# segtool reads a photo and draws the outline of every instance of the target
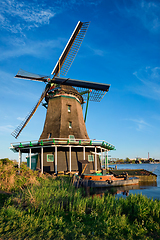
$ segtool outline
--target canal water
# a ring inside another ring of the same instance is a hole
[[[119,187],[107,190],[104,191],[108,191],[118,197],[122,197],[121,196],[125,197],[129,195],[130,194],[142,194],[150,198],[156,199],[160,200],[160,164],[152,164],[146,163],[148,164],[117,164],[117,169],[144,169],[152,172],[157,175],[157,182],[147,182],[140,185],[127,186],[123,187]],[[108,167],[115,167],[115,165],[111,165]]]

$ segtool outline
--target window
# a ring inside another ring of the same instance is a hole
[[[71,105],[68,105],[68,112],[71,112]]]
[[[47,154],[47,162],[54,162],[54,155],[52,154]]]
[[[72,122],[69,121],[69,128],[72,128]]]
[[[93,162],[94,160],[94,156],[92,155],[88,155],[88,160],[89,162]]]
[[[74,135],[69,135],[69,142],[74,142],[75,140],[75,139]]]
[[[53,133],[49,133],[48,135],[48,139],[50,139],[52,134]]]

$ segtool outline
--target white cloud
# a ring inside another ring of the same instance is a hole
[[[26,118],[19,117],[16,119],[22,121]]]
[[[36,57],[41,57],[45,58],[46,56],[48,59],[48,49],[62,48],[62,46],[65,45],[61,43],[65,42],[63,38],[59,38],[56,40],[52,40],[38,41],[34,42],[30,41],[23,42],[23,44],[16,38],[15,44],[13,41],[14,46],[8,50],[4,51],[2,51],[0,57],[0,61],[2,61],[6,59],[13,58],[25,55],[30,55]],[[46,53],[47,51],[47,55]]]
[[[99,49],[93,49],[94,54],[100,56],[104,56],[104,51],[103,51]]]
[[[27,2],[29,1],[23,2],[25,1],[15,0],[2,0],[0,4],[0,20],[1,28],[2,28],[9,31],[13,33],[20,33],[24,35],[23,30],[24,32],[24,29],[30,30],[29,29],[40,27],[42,25],[49,24],[51,19],[57,14],[64,12],[67,9],[72,9],[76,7],[76,6],[79,7],[79,5],[90,5],[97,6],[100,2],[101,4],[102,0],[78,0],[80,1],[72,0],[68,0],[49,1],[51,2],[44,0],[40,4],[38,0]]]
[[[124,4],[122,8],[122,5],[117,4],[117,8],[120,14],[122,14],[128,18],[134,17],[140,20],[144,27],[150,31],[155,32],[157,32],[160,28],[160,2],[156,1],[156,3],[154,0],[150,1],[143,0],[137,1],[131,0],[133,1],[124,0]]]
[[[136,83],[136,86],[132,87],[131,91],[133,91],[137,94],[150,98],[158,100],[160,100],[160,67],[155,67],[153,68],[149,67],[144,68],[146,69],[141,69],[133,73],[139,81],[137,85]]]
[[[3,126],[0,126],[0,132],[2,132],[11,133],[14,129],[15,128],[11,125],[7,125]]]
[[[25,81],[20,79],[16,79],[14,78],[14,74],[11,74],[0,70],[0,74],[1,78],[0,79],[2,88],[1,86],[0,91],[0,95],[5,98],[7,92],[7,94],[10,98],[16,96],[16,98],[20,97],[20,98],[33,100],[34,102],[33,101],[34,105],[38,100],[41,94],[41,90],[39,89],[35,92],[34,92],[28,87],[26,87]],[[29,86],[30,84],[28,83],[27,85]],[[23,88],[23,92],[22,90]],[[37,83],[38,85],[38,82]],[[44,85],[43,86],[44,88]]]
[[[6,1],[1,1],[0,8],[1,16],[0,14],[0,19],[1,27],[5,29],[14,33],[16,33],[21,32],[22,34],[23,29],[29,29],[33,28],[38,27],[45,24],[49,24],[51,18],[55,17],[55,13],[53,7],[47,7],[42,4],[39,4],[35,2],[26,3],[18,0],[4,0]]]
[[[125,120],[133,122],[136,124],[136,129],[137,131],[141,131],[145,129],[147,128],[145,127],[151,127],[151,125],[147,123],[147,122],[142,119],[125,119]]]
[[[103,56],[106,54],[106,51],[103,51],[100,49],[89,46],[91,45],[85,44],[83,45],[85,46],[89,49],[87,50],[90,50],[92,55]]]

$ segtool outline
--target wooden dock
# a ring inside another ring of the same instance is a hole
[[[157,181],[157,175],[149,171],[142,169],[127,169],[115,170],[116,169],[108,171],[116,177],[122,177],[120,176],[127,172],[128,173],[128,177],[137,177],[139,178],[139,182],[146,182]]]

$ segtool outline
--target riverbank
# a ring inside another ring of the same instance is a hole
[[[14,166],[10,167],[10,172],[8,172],[9,165],[0,165],[0,177],[1,189],[7,193],[0,193],[0,239],[160,239],[160,233],[159,227],[160,223],[160,201],[150,199],[142,195],[129,195],[126,199],[122,198],[118,199],[111,195],[105,194],[101,197],[85,197],[84,189],[75,189],[71,182],[71,178],[67,176],[52,178],[52,176],[39,176],[37,173],[22,167],[22,173],[17,175],[17,170]],[[7,184],[9,180],[15,179],[14,184],[10,190],[8,184],[5,185],[5,180]],[[30,181],[33,177],[34,181]],[[12,195],[9,194],[11,191]]]

